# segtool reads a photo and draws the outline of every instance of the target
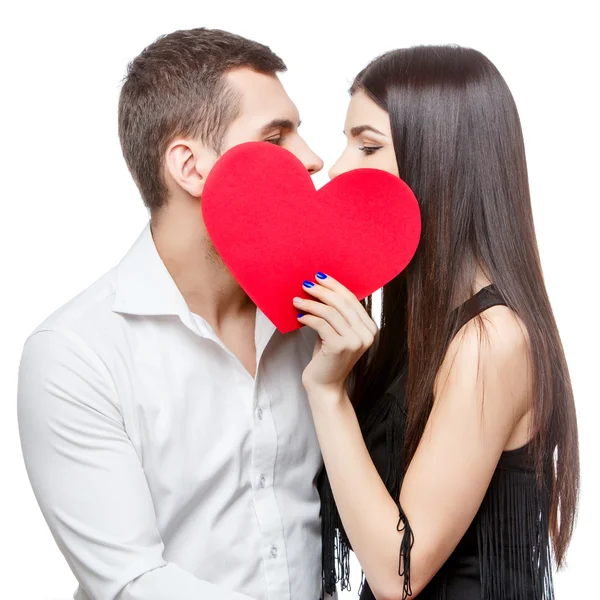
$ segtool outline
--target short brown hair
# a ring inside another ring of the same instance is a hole
[[[146,205],[153,213],[166,202],[167,190],[162,174],[163,157],[169,143],[177,136],[188,136],[198,138],[219,153],[223,136],[227,128],[236,117],[239,110],[239,98],[227,84],[223,76],[228,70],[239,67],[248,67],[258,72],[272,74],[287,70],[284,62],[266,46],[225,31],[198,28],[177,31],[161,37],[147,47],[129,65],[120,95],[118,111],[119,136],[125,160]]]

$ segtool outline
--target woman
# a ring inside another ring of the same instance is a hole
[[[339,283],[321,272],[303,287],[315,300],[294,300],[301,323],[319,332],[314,358],[303,374],[327,471],[320,483],[323,506],[324,589],[331,593],[335,586],[334,555],[343,587],[348,581],[348,545],[355,551],[366,579],[360,599],[399,599],[412,595],[424,599],[553,599],[551,559],[561,566],[573,529],[578,495],[579,473],[576,418],[568,369],[543,280],[532,219],[523,139],[516,107],[504,80],[489,60],[475,50],[443,46],[395,50],[376,59],[354,81],[345,129],[349,144],[330,175],[362,167],[382,168],[403,178],[415,192],[422,212],[422,239],[409,268],[384,288],[381,332],[360,303]],[[352,370],[352,402],[345,390]]]

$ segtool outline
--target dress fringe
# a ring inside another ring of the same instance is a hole
[[[500,468],[495,473],[476,520],[482,591],[482,600],[554,600],[552,573],[552,554],[548,527],[549,511],[549,494],[541,489],[533,471]]]

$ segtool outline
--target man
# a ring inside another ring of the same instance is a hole
[[[312,356],[314,337],[302,330],[284,336],[258,311],[224,266],[209,239],[201,217],[200,204],[205,179],[221,153],[240,142],[264,140],[288,148],[315,174],[323,165],[298,134],[299,115],[276,75],[286,66],[268,47],[222,31],[197,29],[165,35],[143,51],[130,65],[119,101],[119,133],[126,162],[150,212],[150,223],[120,264],[40,325],[25,344],[19,379],[19,420],[23,451],[32,486],[51,531],[80,584],[76,600],[315,600],[321,590],[319,498],[314,483],[322,461],[300,375]]]

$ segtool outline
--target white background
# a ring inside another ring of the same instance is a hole
[[[351,78],[373,57],[388,49],[417,44],[456,43],[480,49],[497,65],[514,93],[524,128],[538,240],[548,287],[571,370],[579,418],[582,468],[581,509],[566,569],[555,577],[558,600],[598,597],[592,582],[597,581],[600,489],[598,485],[599,356],[598,295],[598,187],[595,177],[599,165],[598,20],[592,16],[592,2],[473,2],[309,2],[205,2],[23,2],[2,8],[0,118],[2,122],[0,152],[2,174],[0,248],[2,275],[0,349],[0,445],[2,492],[0,496],[0,597],[18,600],[54,600],[70,598],[76,584],[48,531],[30,489],[21,458],[16,421],[16,377],[23,341],[41,320],[112,267],[129,248],[146,222],[146,213],[121,157],[116,125],[118,89],[128,62],[159,35],[180,28],[207,26],[227,29],[270,45],[288,63],[289,71],[282,80],[301,111],[304,136],[325,161],[326,169],[317,179],[319,186],[344,145],[342,129]],[[341,597],[357,598],[354,591]]]

